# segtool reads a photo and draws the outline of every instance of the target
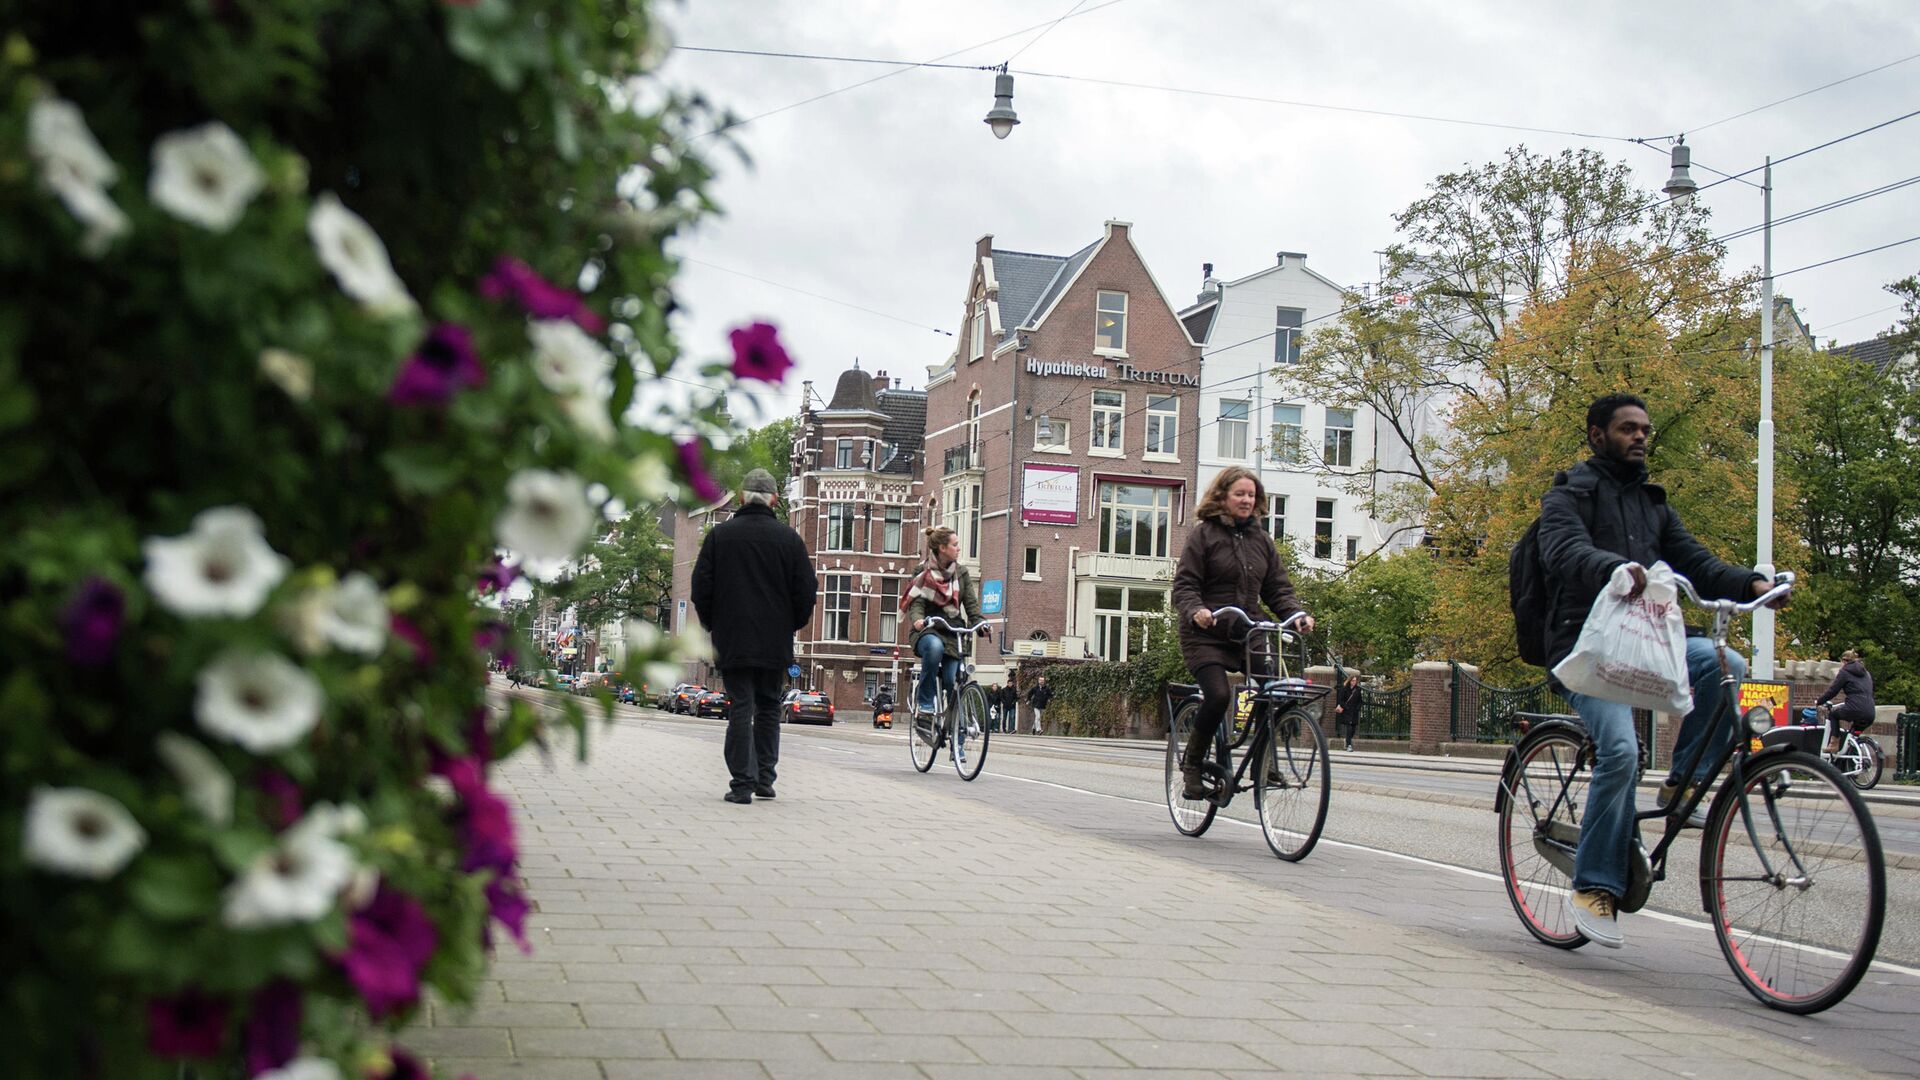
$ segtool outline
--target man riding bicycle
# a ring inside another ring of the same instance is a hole
[[[1646,460],[1652,429],[1644,400],[1628,394],[1610,394],[1592,402],[1586,418],[1590,459],[1559,475],[1541,501],[1539,551],[1550,589],[1546,659],[1549,669],[1571,653],[1595,599],[1616,569],[1625,564],[1634,581],[1633,598],[1646,586],[1645,567],[1662,560],[1692,581],[1703,597],[1746,600],[1765,594],[1772,585],[1751,569],[1728,564],[1709,553],[1681,523],[1660,486],[1648,483]],[[1625,942],[1617,923],[1617,903],[1628,887],[1630,846],[1634,836],[1638,745],[1630,706],[1570,692],[1567,696],[1597,749],[1575,858],[1573,912],[1575,925],[1588,939],[1616,949]],[[1683,797],[1687,785],[1699,785],[1735,732],[1706,730],[1720,703],[1722,670],[1717,651],[1706,638],[1688,636],[1686,654],[1694,707],[1682,722],[1673,755],[1677,768],[1704,739],[1708,743],[1692,777],[1669,776],[1659,795],[1663,806]],[[1728,653],[1725,665],[1736,681],[1746,674],[1744,658]]]

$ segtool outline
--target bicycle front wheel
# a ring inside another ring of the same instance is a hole
[[[1737,977],[1756,998],[1769,1007],[1796,1014],[1818,1013],[1842,1001],[1865,974],[1875,954],[1884,918],[1885,872],[1881,842],[1864,801],[1836,769],[1811,755],[1794,752],[1756,762],[1739,785],[1727,784],[1715,799],[1703,841],[1701,864],[1703,896],[1721,949]]]
[[[1271,735],[1255,743],[1264,760],[1256,762],[1254,785],[1262,831],[1273,854],[1286,861],[1298,861],[1306,857],[1317,843],[1326,819],[1330,794],[1330,761],[1327,743],[1321,728],[1305,708],[1295,706],[1271,721]]]
[[[1217,812],[1217,806],[1210,800],[1189,800],[1184,797],[1184,776],[1180,765],[1184,748],[1194,729],[1200,705],[1198,701],[1187,701],[1175,710],[1168,732],[1165,759],[1165,792],[1170,815],[1177,830],[1187,836],[1200,836],[1209,828]]]
[[[1499,806],[1499,857],[1505,891],[1527,930],[1539,941],[1558,948],[1575,949],[1589,942],[1575,927],[1571,907],[1571,866],[1579,835],[1589,778],[1580,738],[1564,731],[1548,731],[1523,740],[1514,752],[1517,760],[1502,781],[1508,785]]]
[[[989,736],[988,705],[984,689],[976,683],[969,683],[959,694],[958,705],[949,730],[949,742],[950,754],[956,771],[963,780],[972,781],[980,774],[986,755]]]
[[[916,770],[922,773],[928,772],[933,765],[940,747],[941,735],[937,721],[937,714],[920,712],[917,708],[911,713],[908,729],[908,739],[910,755]]]
[[[1861,756],[1859,769],[1850,775],[1856,787],[1862,790],[1870,790],[1878,784],[1884,772],[1884,759],[1882,750],[1876,739],[1861,737],[1857,740]]]

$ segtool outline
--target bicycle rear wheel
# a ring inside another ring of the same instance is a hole
[[[936,713],[923,713],[916,708],[911,714],[908,727],[908,740],[910,755],[917,772],[925,773],[930,770],[937,756],[941,741],[941,736]]]
[[[1862,798],[1835,768],[1811,755],[1795,752],[1766,758],[1747,771],[1739,785],[1727,784],[1715,799],[1703,841],[1701,864],[1703,896],[1721,949],[1737,977],[1757,999],[1769,1007],[1801,1015],[1822,1011],[1842,1001],[1864,975],[1876,951],[1884,917],[1885,870],[1878,832]]]
[[[1325,823],[1330,795],[1330,755],[1324,733],[1305,707],[1293,707],[1271,721],[1271,734],[1263,739],[1256,737],[1256,751],[1262,753],[1264,762],[1256,762],[1254,784],[1262,831],[1271,850],[1284,861],[1301,861],[1315,846]]]
[[[1499,808],[1499,857],[1505,891],[1525,927],[1539,941],[1558,948],[1575,949],[1589,942],[1574,926],[1571,904],[1571,867],[1589,780],[1581,738],[1567,731],[1547,731],[1521,741],[1512,770],[1503,780],[1509,785]]]
[[[1862,790],[1870,790],[1878,784],[1884,772],[1884,759],[1882,749],[1876,740],[1861,735],[1857,740],[1861,755],[1860,768],[1850,776],[1856,787]]]
[[[1218,807],[1209,800],[1189,800],[1184,797],[1184,778],[1181,767],[1181,759],[1184,748],[1194,729],[1200,702],[1188,701],[1176,708],[1168,731],[1165,758],[1165,792],[1170,815],[1177,830],[1185,835],[1198,837],[1212,824]]]
[[[986,756],[989,736],[988,705],[984,689],[976,683],[970,683],[960,691],[957,708],[949,732],[950,755],[957,772],[963,780],[972,781],[979,775]]]

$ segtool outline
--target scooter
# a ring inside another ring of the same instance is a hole
[[[873,727],[890,729],[893,725],[893,708],[889,706],[874,712],[872,720]]]

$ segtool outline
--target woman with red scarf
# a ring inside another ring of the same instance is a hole
[[[928,625],[927,617],[937,615],[954,627],[970,626],[980,620],[979,590],[970,572],[958,561],[959,545],[955,531],[945,526],[925,529],[927,560],[902,597],[901,604],[913,632],[908,644],[923,661],[916,694],[916,709],[922,713],[932,713],[936,706],[936,677],[953,701],[960,662],[959,638],[952,630]]]

